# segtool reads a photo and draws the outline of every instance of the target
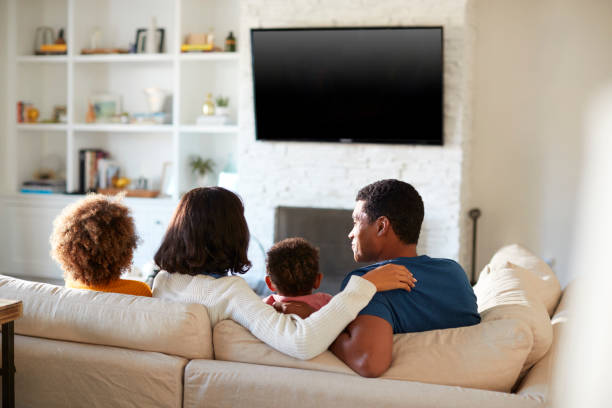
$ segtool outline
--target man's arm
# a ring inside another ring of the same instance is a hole
[[[336,339],[330,347],[331,351],[351,368],[360,375],[366,377],[378,377],[384,373],[389,367],[392,361],[393,331],[391,324],[386,319],[371,315],[359,315]]]

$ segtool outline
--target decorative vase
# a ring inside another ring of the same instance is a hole
[[[201,175],[197,175],[197,179],[196,181],[198,186],[203,187],[207,187],[214,186],[215,182],[213,173],[209,172],[205,173],[207,174]]]
[[[203,103],[202,110],[203,115],[210,116],[214,115],[215,113],[215,105],[213,101],[212,100],[212,94],[208,92],[205,102]]]
[[[149,107],[149,113],[155,113],[162,112],[164,105],[168,92],[159,88],[153,87],[143,89],[146,96],[147,94],[147,99]]]

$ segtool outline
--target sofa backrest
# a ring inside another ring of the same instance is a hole
[[[430,383],[509,392],[515,383],[525,360],[533,345],[533,338],[530,328],[524,323],[518,320],[507,319],[481,323],[473,326],[394,335],[393,360],[390,369],[383,374],[382,378]],[[329,351],[327,351],[308,361],[299,360],[278,352],[256,338],[246,329],[231,320],[224,320],[216,325],[213,332],[213,340],[215,348],[215,359],[229,361],[324,371],[358,375]]]
[[[178,303],[160,299],[66,288],[48,284],[31,282],[0,275],[0,298],[23,300],[23,316],[15,321],[15,332],[22,335],[94,344],[165,353],[190,359],[197,358],[209,359],[213,358],[211,326],[206,308],[202,305]]]
[[[382,377],[509,392],[519,377],[546,354],[552,342],[552,328],[546,304],[557,305],[560,288],[558,280],[544,262],[525,248],[517,245],[511,245],[500,250],[494,257],[495,262],[485,268],[475,289],[483,322],[477,326],[394,335],[393,364]],[[355,374],[347,366],[328,351],[309,361],[300,361],[284,355],[263,344],[242,327],[231,321],[222,321],[214,328],[213,337],[216,359]],[[512,263],[514,262],[540,269],[536,271],[529,270]]]

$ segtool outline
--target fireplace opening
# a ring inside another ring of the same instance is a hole
[[[355,262],[348,235],[352,227],[352,210],[302,207],[282,207],[276,207],[275,216],[274,243],[289,237],[302,237],[318,248],[320,252],[319,267],[323,277],[319,291],[334,294],[339,292],[341,283],[345,276],[351,271],[367,264]]]

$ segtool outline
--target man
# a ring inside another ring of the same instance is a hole
[[[354,226],[348,236],[351,240],[355,262],[376,262],[371,265],[351,272],[343,281],[342,288],[346,285],[352,275],[362,275],[374,268],[386,263],[405,265],[418,281],[412,291],[395,290],[377,293],[371,301],[338,337],[330,347],[331,351],[360,375],[368,377],[378,377],[389,368],[392,358],[393,334],[431,330],[473,325],[480,322],[475,295],[461,266],[452,260],[431,258],[425,255],[418,255],[416,249],[424,213],[424,207],[420,195],[410,184],[396,180],[381,180],[362,188],[357,195],[353,216]]]

